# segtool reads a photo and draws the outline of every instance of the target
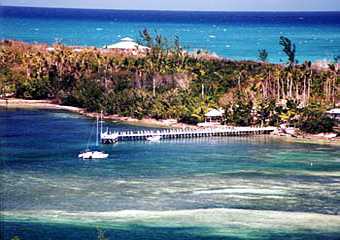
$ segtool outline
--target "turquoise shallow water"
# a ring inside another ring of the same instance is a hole
[[[129,36],[135,39],[139,39],[139,32],[146,27],[153,34],[160,34],[173,41],[175,35],[179,37],[184,48],[189,50],[204,49],[222,56],[233,59],[257,59],[259,49],[267,49],[269,53],[269,60],[273,62],[286,62],[286,58],[279,44],[279,37],[283,35],[290,38],[297,45],[297,59],[301,62],[308,60],[314,61],[326,59],[331,60],[340,54],[340,12],[328,12],[324,13],[316,12],[228,12],[170,12],[148,11],[86,10],[75,9],[67,10],[63,9],[19,8],[0,7],[0,38],[5,39],[14,39],[26,41],[52,44],[59,41],[67,45],[83,45],[100,47],[117,41],[124,37]]]
[[[42,110],[2,110],[0,111],[1,167],[1,235],[8,239],[15,235],[28,239],[96,239],[96,228],[104,229],[111,239],[307,239],[338,239],[340,232],[340,147],[282,143],[267,137],[237,138],[220,138],[166,141],[158,143],[130,142],[100,147],[111,155],[108,159],[97,161],[86,161],[77,159],[77,154],[86,147],[90,133],[96,122],[74,114]],[[107,124],[106,126],[117,130],[139,128],[120,124]],[[96,143],[92,135],[91,144]]]

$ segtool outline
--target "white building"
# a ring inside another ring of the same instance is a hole
[[[222,109],[213,109],[211,110],[205,114],[205,121],[208,122],[220,122],[224,119],[223,118],[225,111]]]
[[[141,45],[137,43],[132,39],[128,37],[124,37],[126,38],[122,38],[119,42],[109,45],[104,46],[103,48],[110,49],[116,49],[126,51],[142,51],[142,52],[147,50],[150,48]]]
[[[225,110],[221,109],[212,109],[205,114],[205,122],[203,123],[199,123],[198,126],[203,127],[209,127],[214,126],[221,125],[224,119],[224,116]]]

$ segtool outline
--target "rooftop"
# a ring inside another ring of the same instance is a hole
[[[148,49],[148,47],[143,46],[137,43],[132,39],[128,37],[124,37],[126,38],[122,38],[119,42],[109,45],[104,46],[104,48],[112,49],[116,49],[133,50],[144,50]]]

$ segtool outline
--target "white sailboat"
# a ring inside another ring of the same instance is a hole
[[[110,155],[101,151],[95,150],[93,151],[88,149],[78,155],[78,158],[87,159],[104,159],[108,157]],[[98,115],[97,114],[96,132],[96,146],[100,145],[99,144],[99,139],[98,141],[99,134],[98,132],[99,128],[98,120],[99,122]],[[102,135],[102,112],[101,114],[101,124],[100,131]]]
[[[156,136],[151,136],[146,138],[147,141],[153,142],[157,142],[161,140],[161,136],[159,135],[154,135]]]
[[[91,151],[89,150],[79,154],[78,157],[84,159],[104,159],[108,157],[110,155],[100,151]]]

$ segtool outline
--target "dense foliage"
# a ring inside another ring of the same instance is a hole
[[[302,130],[306,132],[314,133],[331,132],[334,126],[334,123],[329,117],[325,116],[324,111],[321,111],[320,105],[316,104],[311,104],[311,105],[305,108],[301,115],[301,120],[299,121],[299,125],[298,127]]]
[[[145,29],[141,34],[141,41],[151,49],[147,52],[135,54],[91,48],[76,49],[57,44],[51,49],[44,45],[31,45],[14,41],[3,41],[0,45],[0,84],[2,95],[13,93],[17,97],[29,99],[53,99],[58,103],[86,108],[89,112],[103,110],[108,114],[116,114],[138,118],[150,117],[158,119],[174,118],[184,122],[195,123],[203,120],[205,112],[210,108],[219,106],[226,109],[226,124],[245,125],[277,125],[283,122],[296,125],[310,132],[314,132],[319,125],[317,121],[325,122],[325,130],[329,130],[325,117],[306,110],[314,103],[320,104],[315,110],[320,111],[334,105],[339,97],[339,75],[338,64],[333,64],[324,69],[318,69],[309,62],[296,65],[295,46],[289,39],[281,37],[280,43],[288,57],[288,65],[266,63],[268,52],[264,49],[259,51],[259,57],[262,62],[242,61],[231,61],[200,52],[196,54],[189,54],[182,50],[177,37],[172,45],[161,36],[152,37]]]

